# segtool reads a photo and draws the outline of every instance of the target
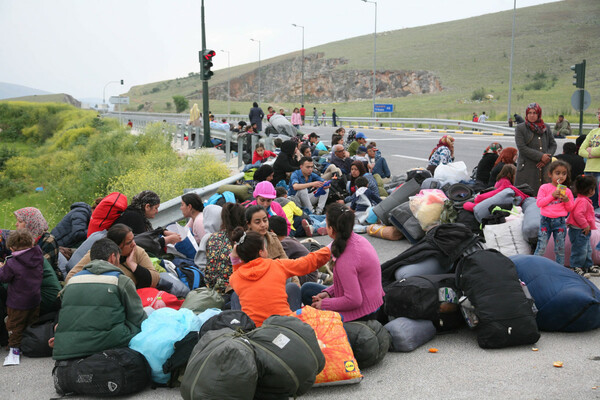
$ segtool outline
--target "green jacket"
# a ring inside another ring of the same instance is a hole
[[[62,293],[62,306],[56,331],[53,358],[57,360],[84,357],[110,349],[127,346],[131,338],[141,331],[141,323],[146,317],[141,300],[136,291],[133,281],[122,273],[120,269],[105,261],[95,260],[85,266],[81,272],[71,278]]]
[[[57,298],[62,287],[53,268],[48,260],[44,258],[43,275],[41,290],[40,316],[46,314],[47,312],[56,311],[56,304]]]
[[[350,156],[355,156],[358,148],[360,145],[360,143],[358,141],[354,141],[349,145],[348,150]]]
[[[600,128],[596,128],[589,132],[586,137],[580,148],[579,153],[580,156],[586,158],[585,172],[600,172]],[[592,148],[591,152],[592,158],[588,158],[590,157],[586,149],[589,147]]]

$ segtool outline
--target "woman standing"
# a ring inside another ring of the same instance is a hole
[[[435,148],[434,148],[430,154],[427,169],[433,175],[436,168],[440,165],[445,165],[454,161],[454,143],[455,139],[449,135],[444,135],[439,141]]]
[[[301,291],[304,304],[311,304],[313,308],[335,311],[341,314],[344,321],[376,319],[377,310],[382,306],[384,293],[382,288],[381,271],[379,260],[376,252],[372,245],[363,237],[353,233],[354,214],[347,206],[333,203],[328,206],[326,215],[327,233],[333,240],[330,246],[334,262],[333,273],[333,285],[329,287],[310,282],[303,285]]]
[[[262,131],[262,119],[264,118],[264,114],[263,110],[259,107],[257,102],[254,102],[252,107],[249,112],[249,116],[250,124],[251,126],[255,125],[256,127],[256,133],[258,133]]]
[[[499,155],[503,148],[500,143],[495,142],[488,146],[485,150],[482,157],[477,166],[476,181],[480,182],[487,186],[490,179],[490,174],[499,156]]]
[[[542,121],[542,110],[538,103],[530,103],[526,110],[526,120],[515,127],[515,140],[519,154],[517,164],[517,172],[515,180],[515,187],[525,183],[529,184],[534,193],[537,193],[540,186],[545,183],[548,178],[547,168],[557,148],[550,126]]]

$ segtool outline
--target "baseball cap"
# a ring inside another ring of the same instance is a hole
[[[321,137],[314,132],[312,132],[309,136],[309,138],[319,138]]]
[[[356,139],[365,139],[367,138],[365,134],[361,132],[358,132],[356,135]]]
[[[363,154],[367,152],[367,148],[364,146],[359,146],[357,149],[357,154],[359,153]]]
[[[262,181],[257,184],[253,193],[253,195],[255,198],[259,196],[268,199],[274,199],[278,196],[276,196],[276,191],[271,182],[267,181]]]

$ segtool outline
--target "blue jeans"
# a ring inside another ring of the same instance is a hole
[[[301,289],[301,293],[302,303],[305,305],[312,305],[312,297],[322,292],[327,286],[312,282],[307,282],[302,285]]]
[[[373,175],[378,174],[383,178],[390,178],[391,174],[391,172],[385,159],[385,158],[381,157],[376,161],[374,166],[372,172]]]
[[[585,270],[593,265],[592,256],[592,251],[590,241],[590,234],[586,235],[584,234],[582,229],[577,228],[570,226],[568,232],[571,244],[570,267],[573,269],[578,267]]]
[[[552,218],[546,217],[542,215],[540,221],[540,228],[538,234],[538,240],[536,249],[534,255],[544,256],[547,244],[551,235],[553,235],[555,247],[555,261],[559,264],[564,265],[564,246],[566,234],[566,228],[565,217]]]
[[[302,307],[301,298],[301,292],[300,287],[294,283],[286,283],[286,292],[288,297],[287,300],[291,310],[294,311]],[[231,297],[231,310],[241,310],[241,304],[239,300],[239,296],[234,292]]]

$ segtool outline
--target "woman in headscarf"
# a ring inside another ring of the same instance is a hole
[[[496,160],[494,166],[491,171],[488,183],[488,187],[494,186],[497,180],[497,176],[504,166],[508,164],[512,164],[516,166],[516,162],[518,154],[518,150],[513,147],[507,147],[500,152],[500,154]]]
[[[494,142],[486,148],[484,152],[482,157],[477,166],[476,181],[477,181],[487,186],[490,179],[490,174],[499,156],[499,155],[503,148],[500,143]]]
[[[444,135],[439,141],[437,145],[430,154],[427,169],[433,174],[438,165],[444,165],[450,163],[454,161],[454,143],[455,139],[449,135]]]
[[[287,140],[282,143],[281,151],[273,165],[274,175],[273,184],[276,185],[283,180],[288,181],[290,173],[300,168],[296,154],[297,152],[299,155],[299,150],[295,142],[291,140]]]
[[[552,131],[549,125],[544,123],[542,116],[542,110],[538,103],[530,103],[526,110],[526,117],[525,122],[519,124],[515,129],[515,140],[518,151],[517,171],[515,181],[515,187],[525,183],[529,184],[533,192],[537,194],[539,187],[549,179],[547,172],[547,168],[557,147]]]
[[[272,181],[274,177],[274,170],[272,166],[268,164],[263,164],[255,171],[253,176],[253,180],[257,183],[264,181]]]
[[[39,209],[32,207],[25,207],[14,212],[16,219],[16,229],[27,229],[32,235],[34,239],[34,243],[40,247],[45,257],[49,262],[56,274],[59,280],[63,281],[64,277],[61,271],[58,267],[58,263],[59,247],[53,235],[48,232],[48,224]]]

